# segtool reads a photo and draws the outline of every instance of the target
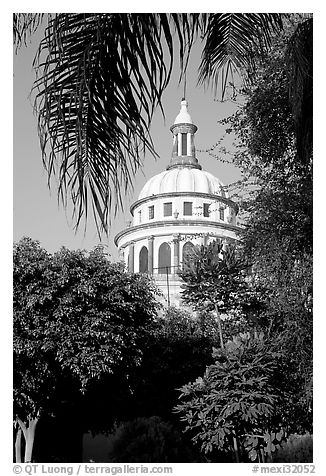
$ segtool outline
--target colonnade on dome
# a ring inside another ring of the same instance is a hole
[[[185,235],[177,234],[165,236],[166,235],[156,236],[152,235],[143,239],[136,241],[131,241],[119,249],[119,256],[121,261],[125,262],[129,272],[146,273],[155,275],[160,274],[176,274],[183,269],[183,264],[191,252],[195,245],[207,244],[211,241],[218,239],[224,244],[236,241],[235,239],[226,238],[222,239],[219,235],[207,235],[199,234]]]

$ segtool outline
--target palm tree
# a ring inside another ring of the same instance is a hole
[[[169,82],[174,62],[174,45],[179,44],[180,80],[185,73],[193,43],[200,36],[204,42],[201,63],[199,67],[199,82],[207,82],[219,87],[224,95],[226,85],[235,70],[250,78],[255,66],[250,55],[250,47],[254,41],[268,47],[272,33],[282,28],[282,14],[228,14],[224,13],[206,14],[102,14],[14,14],[14,41],[17,48],[39,27],[42,20],[47,22],[44,36],[35,59],[36,79],[34,87],[36,112],[44,166],[47,170],[49,184],[53,177],[57,177],[59,197],[64,205],[72,201],[76,225],[80,224],[82,218],[88,218],[89,208],[93,211],[98,230],[106,230],[111,212],[115,212],[122,204],[122,197],[132,183],[136,172],[142,164],[143,155],[147,150],[155,156],[155,149],[150,135],[149,128],[153,112],[158,105],[163,113],[162,94]]]

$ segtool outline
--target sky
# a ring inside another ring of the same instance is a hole
[[[40,30],[30,45],[21,48],[14,56],[14,101],[13,116],[14,124],[13,193],[13,217],[14,223],[13,232],[14,242],[26,236],[39,240],[42,246],[52,253],[64,246],[73,249],[83,249],[90,250],[100,242],[93,220],[89,218],[85,234],[83,223],[76,233],[70,215],[58,204],[55,186],[49,191],[46,172],[43,167],[37,129],[37,119],[33,113],[32,102],[30,94],[34,79],[32,64],[37,47],[42,35]],[[143,167],[136,175],[133,189],[125,199],[124,210],[111,217],[111,225],[109,237],[102,237],[102,243],[107,245],[107,250],[113,260],[117,259],[118,253],[113,241],[115,235],[124,228],[131,217],[129,210],[131,204],[136,201],[140,191],[148,179],[164,170],[170,161],[172,146],[172,134],[169,129],[180,110],[180,104],[183,94],[183,84],[178,84],[179,69],[177,61],[172,80],[163,97],[165,120],[159,109],[155,112],[151,127],[151,133],[159,158],[155,160],[149,153],[145,158]],[[193,121],[199,127],[195,137],[196,149],[203,150],[213,146],[224,134],[224,129],[217,121],[234,112],[236,106],[230,101],[220,102],[214,96],[211,88],[197,86],[197,70],[200,60],[201,49],[199,42],[191,56],[187,80],[186,98],[189,104],[188,108]],[[240,178],[240,172],[232,165],[223,163],[205,153],[197,152],[197,158],[204,169],[217,176],[227,185]]]

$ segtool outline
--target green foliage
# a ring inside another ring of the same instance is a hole
[[[212,363],[212,347],[217,345],[218,339],[216,329],[216,322],[209,317],[200,319],[184,310],[171,307],[166,309],[162,317],[156,320],[155,327],[143,344],[143,355],[141,365],[130,374],[130,384],[133,389],[129,402],[126,415],[128,419],[138,416],[150,416],[154,414],[168,420],[173,419],[172,410],[177,398],[177,393],[176,389],[193,379],[198,375],[204,372],[206,366]]]
[[[192,305],[196,309],[203,309],[204,306],[209,309],[213,309],[217,306],[219,312],[224,313],[237,309],[239,305],[239,298],[241,291],[245,289],[245,277],[244,270],[249,266],[240,255],[237,249],[232,244],[225,247],[217,240],[206,246],[204,245],[195,247],[192,254],[188,256],[180,275],[185,283],[183,286],[182,297],[185,302]]]
[[[282,443],[281,447],[277,449],[273,456],[273,462],[284,463],[308,463],[313,462],[313,439],[312,435],[307,434],[305,435],[290,435],[286,442]]]
[[[275,433],[280,431],[280,421],[276,415],[276,409],[282,393],[271,384],[277,368],[277,362],[280,356],[264,339],[263,335],[252,337],[248,334],[241,334],[227,342],[224,349],[214,349],[213,356],[215,363],[207,367],[203,377],[199,377],[195,382],[187,384],[181,388],[180,403],[174,410],[181,414],[181,420],[186,423],[186,431],[190,431],[194,442],[200,444],[203,452],[208,453],[216,449],[227,451],[233,450],[235,439],[253,460],[257,457],[257,450],[261,447],[267,452],[271,450],[267,436],[273,429]]]
[[[191,462],[192,455],[190,450],[185,444],[179,432],[169,423],[156,416],[152,416],[148,418],[138,418],[132,421],[126,422],[119,425],[110,440],[109,462],[134,462],[150,463],[157,462],[161,463],[166,462],[174,463],[179,462]]]
[[[30,239],[26,238],[14,245],[14,345],[15,363],[14,372],[15,412],[25,417],[35,415],[42,408],[46,407],[58,377],[63,372],[67,372],[77,380],[81,389],[85,390],[91,381],[114,371],[121,366],[127,368],[140,362],[141,355],[139,344],[156,314],[155,288],[145,276],[125,273],[121,265],[109,263],[101,249],[97,249],[87,255],[84,251],[70,251],[64,248],[52,256],[42,249],[38,243]]]
[[[312,45],[312,19],[307,15],[291,15],[286,19],[284,31],[273,38],[270,52],[267,56],[254,48],[253,53],[256,57],[258,68],[255,85],[245,89],[246,101],[236,114],[225,121],[236,135],[238,148],[234,160],[242,169],[246,178],[253,177],[257,188],[250,190],[240,207],[248,216],[242,236],[244,252],[253,265],[251,282],[263,298],[263,305],[256,317],[259,324],[274,342],[275,347],[282,351],[281,368],[278,378],[288,396],[280,409],[289,431],[294,432],[312,431],[312,226]]]
[[[271,50],[268,55],[259,51],[253,51],[259,66],[254,86],[244,89],[246,102],[234,115],[223,121],[237,137],[237,150],[234,156],[235,163],[242,168],[246,178],[253,177],[258,185],[258,191],[252,192],[248,200],[240,205],[251,213],[244,234],[246,253],[251,252],[260,256],[262,265],[270,249],[280,248],[285,252],[312,252],[312,158],[311,149],[312,121],[312,55],[303,46],[310,42],[312,27],[312,19],[292,14],[285,22],[286,26],[283,32],[273,38]],[[300,127],[306,131],[299,134]],[[295,77],[297,86],[292,85]],[[298,97],[293,99],[295,90]]]
[[[278,250],[271,250],[270,255],[266,259],[263,268],[258,268],[255,277],[255,281],[260,287],[265,289],[266,304],[259,317],[260,326],[266,331],[273,342],[274,347],[283,354],[279,362],[279,371],[276,384],[282,387],[287,396],[281,403],[279,409],[289,433],[312,431],[312,404],[313,318],[312,308],[313,274],[312,257],[304,253],[294,261],[293,256]]]
[[[271,460],[273,456],[272,456],[286,438],[287,434],[283,428],[279,427],[278,429],[271,433],[267,432],[262,436],[258,435],[247,436],[243,444],[246,451],[248,451],[249,460],[254,461],[258,458],[258,460],[262,459],[264,462],[266,457]]]
[[[189,338],[195,341],[197,339],[206,339],[212,343],[216,343],[218,339],[216,318],[214,317],[212,313],[206,311],[194,313],[184,308],[176,308],[172,306],[165,309],[161,319],[157,320],[158,327],[156,333],[157,337],[166,337],[171,342],[175,340],[181,340]]]
[[[13,42],[17,51],[23,44],[27,46],[27,40],[34,34],[41,24],[45,14],[41,13],[36,14],[30,13],[13,13]]]
[[[30,239],[26,238],[14,247],[14,279],[13,300],[14,304],[13,327],[14,333],[13,337],[14,357],[14,396],[15,412],[19,411],[23,418],[35,417],[39,411],[48,401],[55,387],[55,377],[52,369],[53,359],[43,359],[41,351],[43,339],[44,313],[50,308],[49,301],[49,292],[47,284],[47,274],[51,261],[50,255],[40,247],[38,243]]]
[[[252,282],[252,279],[248,275],[250,264],[243,254],[241,247],[230,244],[225,246],[217,240],[206,245],[196,246],[185,262],[184,268],[180,275],[185,283],[182,287],[182,299],[200,313],[207,313],[214,312],[220,339],[220,344],[222,348],[224,337],[232,336],[232,330],[246,330],[259,327],[259,314],[264,306],[264,297],[261,288]],[[244,316],[248,325],[244,325]]]
[[[254,63],[257,67],[253,82],[241,90],[247,102],[230,118],[223,121],[236,133],[238,150],[235,155],[236,163],[247,170],[254,168],[255,176],[270,173],[274,167],[279,167],[283,162],[285,174],[289,164],[289,159],[294,158],[291,168],[311,162],[312,143],[312,18],[307,15],[292,14],[284,18],[284,27],[282,31],[272,36],[271,47],[268,53],[256,45],[252,47],[251,55]]]
[[[309,74],[309,48],[303,52],[305,67],[301,69],[303,86],[298,98],[297,112],[290,97],[291,79],[287,72],[292,69],[289,41],[298,41],[293,35],[298,22],[296,17],[289,29],[274,39],[270,54],[266,56],[254,44],[253,53],[256,57],[258,68],[255,85],[246,88],[247,102],[233,117],[225,121],[238,138],[238,150],[235,155],[235,161],[242,169],[247,180],[254,176],[256,186],[240,204],[241,209],[248,212],[248,218],[242,235],[243,251],[252,266],[250,275],[243,279],[235,279],[236,273],[225,279],[218,266],[222,258],[215,252],[215,261],[204,252],[195,254],[185,275],[187,279],[185,294],[187,301],[202,307],[207,303],[217,302],[217,311],[226,313],[232,328],[232,319],[236,316],[247,319],[247,328],[263,328],[270,344],[265,348],[258,346],[253,356],[243,343],[246,350],[236,366],[240,373],[245,370],[245,364],[262,354],[272,372],[266,374],[266,368],[254,367],[258,371],[251,376],[251,397],[247,396],[241,406],[241,380],[233,382],[232,358],[227,353],[230,344],[218,351],[222,356],[225,351],[225,360],[207,368],[204,377],[182,388],[181,403],[177,408],[182,414],[188,429],[204,451],[213,452],[215,447],[237,451],[238,442],[251,460],[263,458],[262,449],[269,457],[290,431],[311,431],[312,419],[312,182],[312,166],[309,142]],[[303,104],[308,117],[305,123],[305,136],[302,142],[298,133]],[[296,33],[303,40],[302,34],[309,41],[309,24]],[[261,401],[255,399],[260,390],[259,382],[263,377]],[[249,415],[247,406],[251,399],[255,415]],[[222,283],[227,294],[225,298],[220,290]],[[238,398],[234,402],[231,389]]]
[[[299,23],[294,33],[290,39],[287,49],[287,58],[289,66],[288,72],[288,76],[290,80],[289,89],[290,102],[295,125],[297,154],[300,162],[307,163],[312,155],[313,141],[313,23],[312,14],[304,16],[304,20]]]
[[[260,14],[250,13],[243,14],[225,13],[213,13],[215,14],[202,15],[208,19],[205,28],[205,42],[200,69],[200,79],[210,82],[216,90],[220,81],[222,89],[222,99],[224,96],[227,82],[230,77],[233,78],[234,73],[240,71],[247,80],[251,78],[255,70],[255,65],[250,56],[252,44],[258,42],[268,50],[273,32],[279,32],[282,27],[283,15]]]

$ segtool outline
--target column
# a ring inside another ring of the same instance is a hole
[[[192,144],[191,142],[192,134],[188,132],[187,135],[187,156],[191,156],[192,154]]]
[[[132,273],[134,272],[134,242],[132,242],[134,241],[130,242],[129,249],[128,268],[128,271]]]
[[[195,157],[196,153],[194,141],[194,136],[192,133],[191,138],[191,156]]]
[[[173,135],[173,144],[172,153],[172,157],[176,157],[178,154],[178,139],[177,135]]]
[[[120,261],[124,261],[124,249],[122,246],[119,250],[119,259]]]
[[[154,237],[153,235],[148,237],[148,270],[149,274],[153,274],[153,257],[154,259],[153,252],[153,247]]]
[[[177,136],[178,140],[178,156],[181,156],[182,154],[181,155],[182,151],[182,141],[181,134],[179,131]]]
[[[180,262],[179,251],[180,247],[179,244],[180,238],[180,234],[174,234],[173,237],[174,256],[173,270],[173,274],[174,274],[179,270]]]

